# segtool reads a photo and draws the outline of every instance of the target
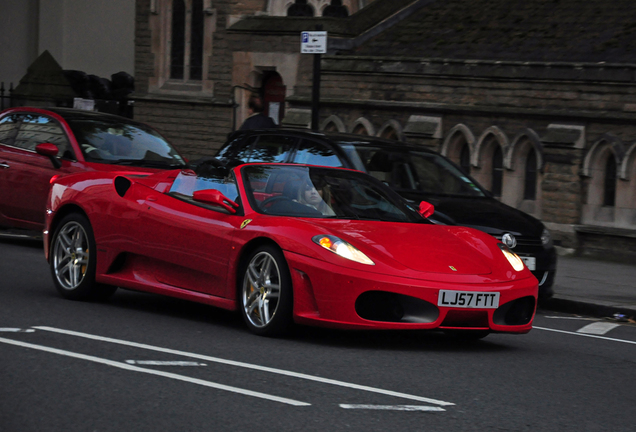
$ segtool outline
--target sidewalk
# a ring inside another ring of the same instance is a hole
[[[628,318],[636,318],[636,262],[632,265],[580,257],[566,256],[558,256],[557,271],[554,287],[555,294],[552,299],[540,302],[539,309],[544,309],[563,312],[600,317],[613,317],[617,314],[621,314]]]

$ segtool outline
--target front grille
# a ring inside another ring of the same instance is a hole
[[[374,321],[408,323],[430,323],[435,321],[439,315],[439,309],[433,304],[417,298],[405,295],[395,293],[379,291],[369,291],[360,295],[356,301],[355,306],[356,313],[363,319]]]

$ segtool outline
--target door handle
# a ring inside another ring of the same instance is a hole
[[[153,196],[148,196],[146,199],[146,201],[154,202],[157,201],[157,198]]]
[[[4,169],[9,168],[11,167],[5,162],[0,162],[0,168]]]

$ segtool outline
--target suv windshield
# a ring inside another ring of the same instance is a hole
[[[86,160],[92,162],[163,168],[175,168],[185,166],[185,162],[181,157],[159,133],[148,127],[138,124],[109,121],[103,120],[84,119],[68,121]]]
[[[270,215],[341,219],[351,219],[402,222],[422,223],[426,220],[409,207],[405,203],[397,194],[384,185],[367,175],[353,171],[313,167],[276,166],[268,165],[250,165],[241,169],[243,179],[249,202],[256,211]]]
[[[427,194],[461,196],[482,197],[486,196],[480,187],[453,164],[441,155],[432,153],[409,150],[392,149],[384,147],[364,146],[355,146],[359,158],[364,165],[366,171],[398,192],[422,192]]]

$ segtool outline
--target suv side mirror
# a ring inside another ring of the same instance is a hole
[[[193,199],[196,201],[205,203],[218,205],[224,208],[233,214],[236,213],[236,208],[240,207],[237,203],[231,200],[226,197],[219,191],[215,189],[207,189],[205,190],[199,190],[193,192]]]
[[[35,148],[36,153],[48,157],[51,161],[55,168],[61,168],[61,162],[57,158],[58,151],[59,151],[57,146],[51,143],[44,143],[38,144]]]
[[[418,211],[424,218],[428,218],[430,216],[434,213],[434,206],[426,201],[422,201],[419,206],[419,210]]]

